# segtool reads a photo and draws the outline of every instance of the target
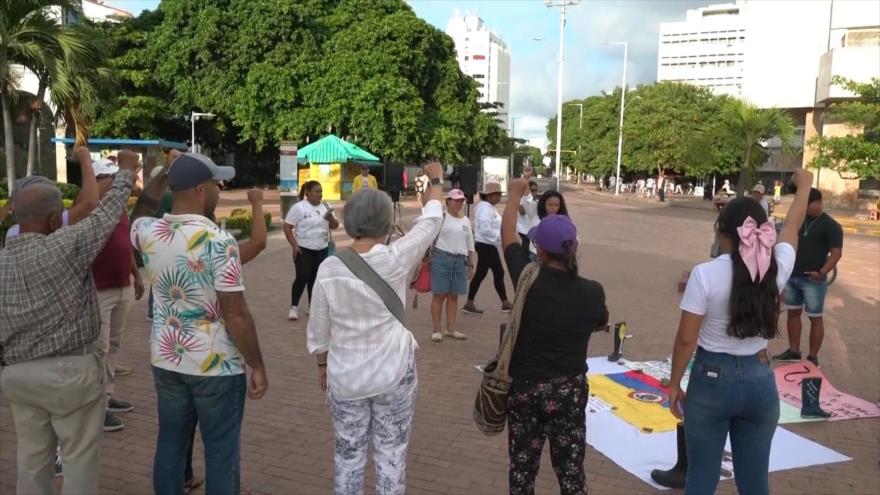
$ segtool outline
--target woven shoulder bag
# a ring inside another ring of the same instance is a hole
[[[482,381],[474,403],[473,416],[479,430],[488,435],[500,434],[504,429],[507,418],[507,402],[512,379],[508,372],[510,362],[515,345],[526,297],[539,272],[539,265],[532,263],[526,267],[520,277],[511,312],[499,348],[497,356],[484,367]]]

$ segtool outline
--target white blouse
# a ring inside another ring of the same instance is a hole
[[[380,395],[392,389],[403,377],[417,347],[414,337],[387,308],[381,298],[369,287],[352,273],[338,257],[331,256],[320,265],[314,287],[307,330],[307,348],[311,355],[329,351],[327,374],[329,388],[334,397],[343,400],[356,400]],[[432,200],[425,205],[420,216],[407,234],[390,245],[378,244],[361,256],[396,292],[401,301],[405,300],[410,275],[438,234],[443,212],[441,202]]]
[[[486,244],[496,245],[500,245],[501,216],[493,205],[487,201],[480,201],[475,208],[475,216],[474,220],[475,226],[475,241]]]

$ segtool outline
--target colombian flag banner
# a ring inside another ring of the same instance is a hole
[[[595,396],[610,406],[613,413],[620,418],[646,433],[674,431],[678,421],[670,412],[668,406],[668,389],[662,386],[659,380],[639,370],[603,375],[588,375],[591,396]]]

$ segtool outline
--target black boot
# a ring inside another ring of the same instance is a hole
[[[624,321],[616,324],[615,325],[613,337],[613,352],[608,357],[608,361],[617,361],[621,359],[622,355],[622,346],[624,342],[626,334],[626,322]]]
[[[831,414],[821,409],[820,404],[820,394],[822,378],[816,377],[811,378],[806,378],[802,380],[802,401],[801,418],[829,418]]]
[[[676,463],[670,470],[662,470],[656,469],[651,471],[651,478],[658,484],[665,487],[677,489],[684,489],[687,471],[687,458],[685,434],[683,423],[678,423],[676,431],[677,437],[677,444],[678,458]]]

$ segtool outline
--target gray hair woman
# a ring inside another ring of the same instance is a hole
[[[307,333],[307,346],[310,353],[316,355],[320,385],[328,394],[335,434],[335,459],[334,494],[362,493],[368,445],[372,444],[376,469],[377,493],[390,494],[404,493],[406,457],[415,402],[417,382],[414,353],[417,346],[414,337],[390,311],[376,292],[349,270],[338,257],[330,257],[320,266],[314,288]],[[439,232],[442,216],[442,167],[438,162],[424,167],[432,185],[421,215],[407,234],[393,243],[385,244],[393,226],[393,205],[386,194],[367,188],[358,191],[347,201],[343,216],[345,232],[354,239],[352,248],[395,292],[402,302],[405,297],[410,274]]]

